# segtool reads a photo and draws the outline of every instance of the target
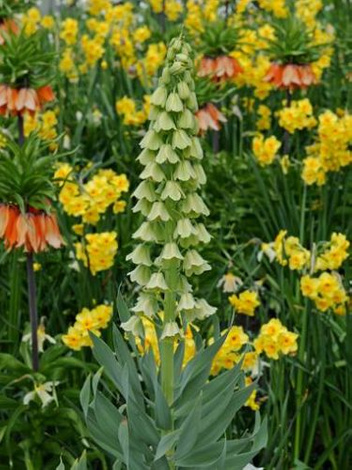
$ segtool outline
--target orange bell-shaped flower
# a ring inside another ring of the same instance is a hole
[[[197,111],[196,116],[198,122],[200,134],[204,134],[209,128],[218,132],[221,128],[221,123],[227,122],[226,117],[218,110],[216,106],[211,103],[207,103],[206,105]]]
[[[26,252],[38,252],[46,250],[50,246],[54,248],[60,248],[64,243],[60,232],[55,214],[49,214],[30,207],[24,215],[17,206],[8,204],[0,204],[0,238],[5,239],[5,245],[7,249],[12,249],[24,247]]]
[[[220,82],[235,78],[239,74],[243,72],[243,69],[239,63],[235,58],[228,56],[220,56],[216,58],[207,57],[203,57],[200,64],[198,72],[198,76],[203,77],[207,77],[211,78],[214,82]]]
[[[264,78],[264,80],[274,85],[278,88],[292,90],[296,88],[306,88],[317,83],[317,79],[310,64],[301,65],[291,64],[284,64],[272,63],[269,70]]]
[[[47,85],[36,90],[31,88],[24,88],[16,89],[6,85],[0,85],[0,115],[4,115],[9,114],[13,116],[22,115],[27,112],[32,115],[39,111],[45,103],[54,100],[55,96],[51,87]]]

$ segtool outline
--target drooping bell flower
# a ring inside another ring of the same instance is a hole
[[[203,57],[200,63],[198,74],[199,77],[210,77],[213,81],[217,82],[221,82],[235,78],[239,74],[243,72],[243,68],[235,58],[228,56],[223,55],[215,58],[211,57]]]
[[[48,102],[52,101],[56,98],[50,85],[41,87],[36,90],[32,88],[23,88],[17,89],[7,85],[0,85],[0,115],[22,116],[26,112],[33,115],[38,111],[42,109],[43,105]]]
[[[310,64],[299,65],[297,64],[286,64],[272,63],[264,79],[265,81],[274,84],[277,88],[290,90],[299,89],[303,89],[318,83],[318,81],[314,73]]]
[[[199,134],[204,134],[207,130],[211,129],[217,131],[221,130],[221,123],[227,122],[226,117],[218,109],[213,103],[208,103],[200,109],[195,114],[198,122],[199,130]]]
[[[19,28],[15,21],[11,19],[0,19],[0,46],[1,46],[5,43],[5,39],[2,33],[8,34],[9,33],[18,34],[19,30]]]
[[[15,249],[23,247],[25,251],[30,253],[34,252],[36,253],[47,250],[49,246],[55,248],[60,248],[63,244],[63,240],[58,225],[56,217],[54,213],[49,214],[44,211],[29,207],[26,213],[22,213],[16,205],[6,204],[0,204],[0,238],[5,240],[6,249]]]

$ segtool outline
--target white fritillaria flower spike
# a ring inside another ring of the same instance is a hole
[[[151,317],[160,311],[164,311],[162,334],[162,339],[178,335],[178,320],[177,315],[182,313],[184,319],[205,318],[214,313],[215,309],[204,300],[194,298],[189,277],[200,274],[211,268],[198,252],[200,245],[210,242],[210,236],[203,224],[197,220],[201,217],[209,215],[209,211],[203,200],[199,191],[206,181],[206,176],[201,163],[203,152],[197,135],[198,129],[194,113],[198,110],[193,77],[193,65],[190,47],[180,37],[171,42],[164,69],[157,88],[151,96],[150,125],[140,144],[142,150],[138,158],[139,163],[144,167],[140,175],[142,181],[132,195],[138,200],[133,211],[142,214],[146,219],[132,237],[142,241],[127,258],[137,266],[130,273],[131,280],[142,286],[141,292],[136,305],[132,310],[138,315],[147,315]]]

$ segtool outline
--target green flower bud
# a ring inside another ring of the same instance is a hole
[[[182,100],[185,100],[189,98],[190,94],[190,90],[186,82],[184,81],[177,83],[177,89],[179,96]]]

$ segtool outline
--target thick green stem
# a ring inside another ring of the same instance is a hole
[[[174,337],[169,337],[162,340],[161,363],[161,371],[162,389],[169,406],[172,404],[174,397]],[[164,325],[175,320],[175,295],[172,291],[165,295],[164,314]]]

